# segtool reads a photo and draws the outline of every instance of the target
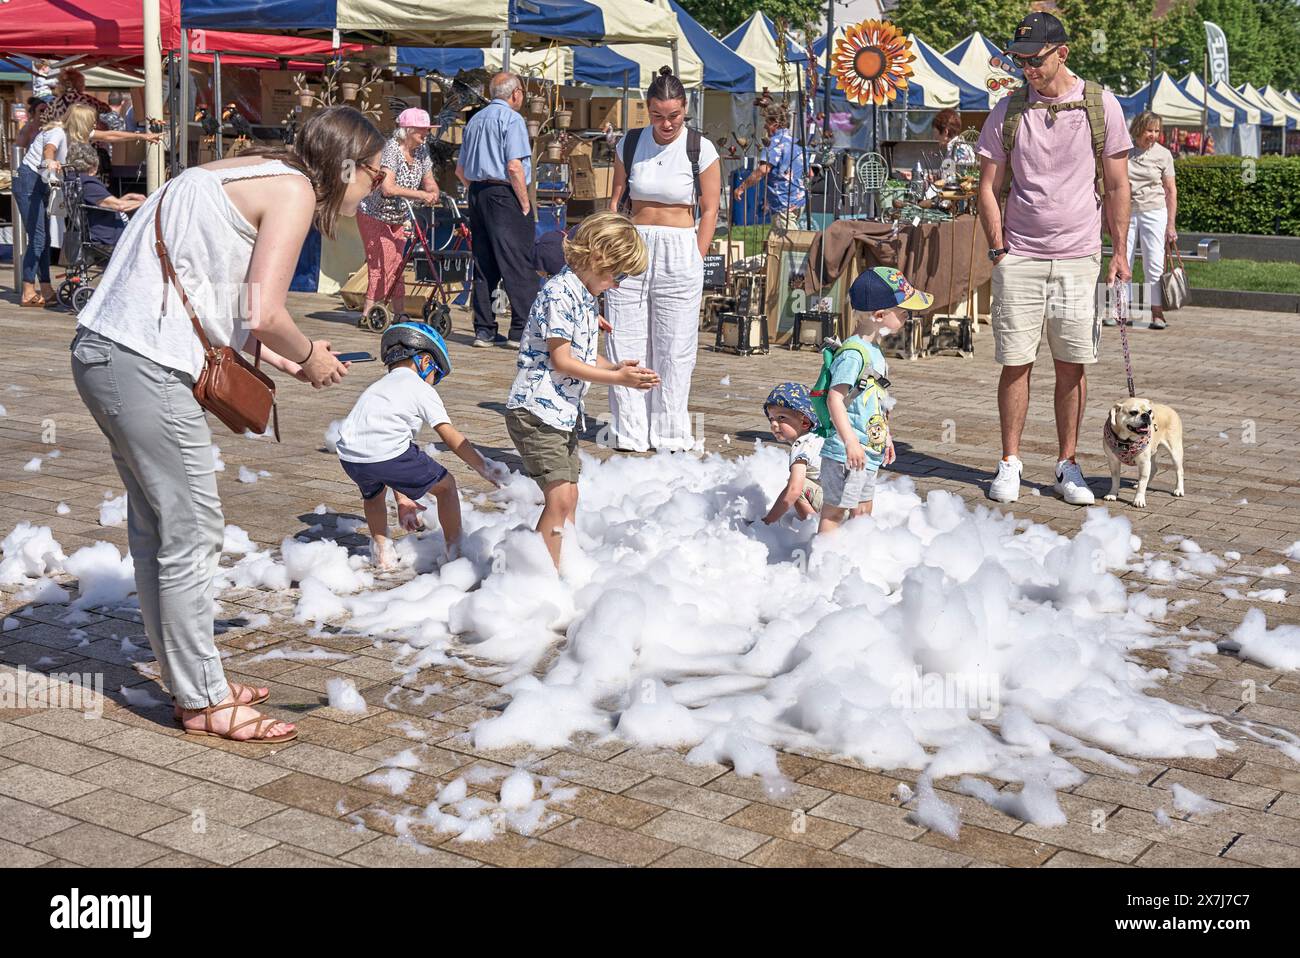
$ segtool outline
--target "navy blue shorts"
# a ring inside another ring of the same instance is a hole
[[[424,496],[431,487],[448,475],[447,470],[412,443],[400,456],[385,461],[360,463],[340,460],[343,469],[359,488],[363,499],[368,500],[382,493],[386,486],[414,500]]]

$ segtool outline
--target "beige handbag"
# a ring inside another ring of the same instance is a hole
[[[1165,253],[1165,268],[1160,281],[1164,310],[1177,310],[1186,305],[1189,295],[1189,286],[1183,262],[1175,241],[1167,241]],[[1176,257],[1177,265],[1173,265]]]

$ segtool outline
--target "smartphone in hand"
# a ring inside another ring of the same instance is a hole
[[[350,352],[348,353],[342,353],[337,355],[337,360],[342,363],[353,363],[375,361],[376,357],[368,352]]]

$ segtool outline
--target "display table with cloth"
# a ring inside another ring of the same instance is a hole
[[[973,215],[964,215],[947,222],[904,225],[894,236],[892,224],[861,220],[839,220],[813,238],[803,276],[803,290],[809,296],[818,295],[855,262],[858,271],[875,266],[893,266],[899,268],[913,286],[933,295],[936,313],[964,302],[970,289],[977,289],[990,281],[992,264],[987,257],[986,240]]]

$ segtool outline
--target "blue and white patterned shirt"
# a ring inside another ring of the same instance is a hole
[[[771,168],[767,176],[766,196],[768,212],[776,213],[803,207],[807,198],[804,180],[806,162],[803,150],[794,143],[790,129],[783,128],[777,130],[770,139],[768,147],[761,152],[760,161],[769,164]]]
[[[547,339],[561,338],[570,341],[573,359],[588,365],[594,365],[598,354],[598,302],[575,272],[566,267],[546,283],[534,303],[520,343],[516,377],[511,388],[506,408],[523,408],[550,426],[568,432],[574,431],[582,414],[582,401],[590,385],[587,381],[559,374],[552,365]]]

